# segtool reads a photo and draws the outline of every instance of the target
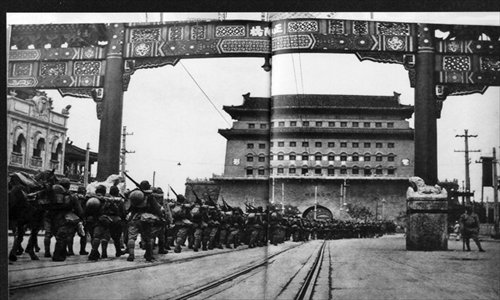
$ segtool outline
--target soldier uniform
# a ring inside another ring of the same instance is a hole
[[[80,217],[83,216],[83,211],[77,198],[69,193],[69,179],[60,180],[63,185],[54,184],[49,194],[50,202],[47,208],[46,223],[47,221],[51,232],[56,238],[56,243],[54,252],[52,258],[53,261],[65,261],[67,254],[66,250],[69,237],[74,235],[77,228],[77,224],[81,221]]]
[[[174,253],[181,253],[181,245],[184,245],[187,235],[188,231],[192,225],[192,223],[189,219],[189,211],[191,207],[187,202],[186,198],[182,195],[177,195],[177,202],[172,211],[175,227],[175,246]]]
[[[473,212],[471,207],[467,205],[465,213],[460,216],[460,222],[462,230],[462,237],[468,251],[470,251],[470,239],[472,238],[476,244],[480,252],[486,252],[482,248],[478,237],[479,231],[479,218],[477,214]]]
[[[131,192],[129,196],[131,204],[129,211],[130,214],[128,218],[128,239],[127,246],[129,254],[126,261],[133,261],[135,258],[135,243],[139,233],[140,233],[145,246],[145,256],[146,261],[153,261],[152,246],[152,238],[154,235],[154,229],[161,220],[160,218],[161,214],[161,209],[156,200],[151,195],[152,190],[143,190],[142,187],[145,187],[150,184],[146,181],[140,183],[141,189],[138,189]]]

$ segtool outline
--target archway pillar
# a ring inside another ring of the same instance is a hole
[[[123,49],[124,24],[107,24],[108,36],[108,41],[106,59],[106,75],[104,81],[104,87],[103,110],[100,127],[99,140],[97,180],[102,181],[106,179],[110,174],[119,174],[122,118],[123,100],[123,86],[122,82],[123,72]]]
[[[435,56],[434,35],[434,28],[428,24],[418,24],[418,47],[415,66],[416,70],[415,95],[415,155],[414,170],[415,176],[421,177],[427,184],[433,185],[437,183],[437,126],[436,101],[434,87]]]

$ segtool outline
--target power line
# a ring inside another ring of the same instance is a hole
[[[201,87],[196,80],[183,64],[181,61],[180,64],[191,78],[198,87],[202,93],[203,93],[206,98],[211,104],[217,112],[228,125],[229,126],[231,126],[231,123],[227,121],[225,117],[223,115],[211,100],[204,90]]]

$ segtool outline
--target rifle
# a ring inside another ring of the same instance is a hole
[[[139,188],[143,193],[144,191],[140,188],[140,184],[138,183],[125,172],[124,171],[124,175],[135,184],[137,188]]]
[[[170,190],[172,190],[172,191],[177,198],[178,196],[178,195],[173,188],[169,185]]]
[[[194,189],[194,188],[191,187],[193,193],[195,197],[197,202],[199,202],[200,205],[203,205],[203,201],[199,198]]]
[[[232,208],[225,200],[222,195],[221,196],[223,203],[224,207],[227,209],[232,210]]]

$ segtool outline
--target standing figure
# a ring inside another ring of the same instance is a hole
[[[181,253],[181,246],[185,243],[189,229],[192,227],[192,223],[189,219],[190,215],[191,206],[183,195],[179,194],[177,197],[177,202],[175,206],[172,211],[175,227],[175,246],[174,253]]]
[[[79,201],[76,196],[69,193],[70,181],[65,178],[60,181],[61,184],[54,184],[49,194],[50,204],[48,206],[47,217],[52,233],[56,238],[55,249],[52,258],[53,261],[65,261],[67,254],[67,243],[70,236],[74,236],[76,232],[78,223],[80,223],[83,215],[83,211]]]
[[[482,248],[478,237],[479,231],[479,218],[477,214],[472,211],[472,206],[466,206],[465,213],[460,216],[460,222],[462,230],[462,237],[468,252],[470,249],[470,239],[472,238],[476,244],[480,252],[486,252]]]
[[[135,258],[135,243],[140,232],[145,248],[145,253],[144,258],[149,262],[153,261],[152,244],[152,238],[155,233],[155,229],[161,221],[161,209],[156,200],[152,195],[150,188],[149,182],[143,181],[140,185],[140,189],[133,190],[129,195],[130,203],[131,205],[129,211],[130,215],[128,219],[128,241],[127,246],[129,254],[127,261],[133,261]]]

